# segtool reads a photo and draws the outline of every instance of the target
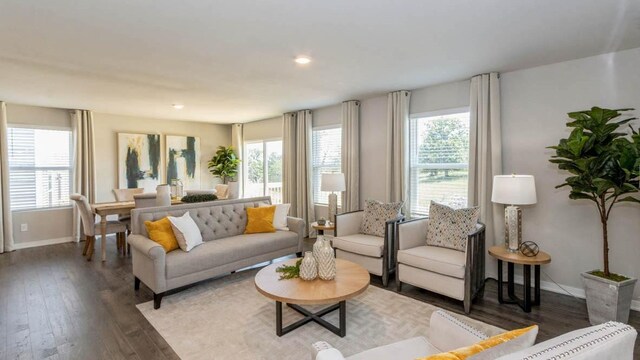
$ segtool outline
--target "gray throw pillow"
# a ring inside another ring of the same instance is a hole
[[[363,219],[360,229],[360,233],[381,237],[385,237],[385,222],[391,220],[398,218],[401,214],[403,202],[388,203],[384,203],[374,200],[366,200],[365,205]]]
[[[431,201],[429,212],[429,221],[426,241],[428,245],[448,248],[465,252],[468,239],[468,235],[474,231],[479,217],[480,212],[478,207],[466,208],[457,210],[441,204]]]

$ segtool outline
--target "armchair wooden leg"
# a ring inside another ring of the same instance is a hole
[[[158,309],[160,308],[162,299],[164,295],[164,292],[159,294],[154,293],[153,297],[154,299],[154,309]]]
[[[401,292],[402,290],[402,284],[398,279],[397,284],[397,292]]]
[[[471,299],[467,297],[464,298],[463,302],[465,314],[469,314],[470,313],[471,305]]]
[[[383,271],[382,280],[383,287],[387,287],[388,285],[389,275],[388,270],[384,269],[386,270]]]

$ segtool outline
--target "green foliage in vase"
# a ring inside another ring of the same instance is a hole
[[[303,259],[300,259],[296,261],[295,265],[283,265],[277,268],[276,267],[276,272],[281,274],[279,280],[288,279],[298,278],[299,277],[300,267],[302,260]]]
[[[237,156],[232,146],[226,147],[220,145],[216,153],[208,163],[208,169],[213,175],[222,179],[224,184],[226,184],[228,180],[232,180],[236,177],[241,160]]]
[[[566,181],[555,188],[570,187],[569,198],[576,200],[588,200],[594,202],[599,214],[602,227],[604,268],[601,275],[606,278],[615,278],[609,269],[608,221],[614,205],[621,202],[629,202],[640,203],[639,199],[630,195],[639,192],[640,160],[640,133],[629,124],[635,117],[619,118],[626,112],[635,109],[606,109],[594,107],[589,110],[568,113],[571,120],[567,124],[572,130],[568,138],[561,139],[558,145],[549,147],[555,150],[555,154],[549,161],[572,174],[564,180]]]
[[[197,194],[195,195],[187,195],[181,198],[180,201],[184,203],[195,203],[202,202],[213,201],[218,199],[216,195],[214,194]]]

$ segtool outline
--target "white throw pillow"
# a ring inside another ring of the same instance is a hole
[[[288,231],[289,229],[287,225],[287,218],[290,207],[290,204],[268,204],[263,202],[259,202],[259,207],[264,207],[271,206],[275,205],[276,207],[273,220],[273,225],[276,230]]]
[[[169,216],[168,218],[171,223],[174,234],[178,242],[180,248],[184,251],[188,252],[197,246],[202,244],[203,242],[202,236],[199,228],[188,212],[186,212],[182,217],[175,217]]]

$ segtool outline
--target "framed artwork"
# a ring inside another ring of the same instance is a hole
[[[201,174],[200,151],[200,138],[192,136],[182,136],[166,135],[167,182],[170,184],[173,179],[180,179],[185,190],[194,189],[200,189]]]
[[[144,188],[146,193],[155,191],[158,184],[162,183],[161,174],[162,165],[161,161],[161,146],[160,142],[161,136],[158,134],[142,134],[118,133],[118,184],[119,188]]]

